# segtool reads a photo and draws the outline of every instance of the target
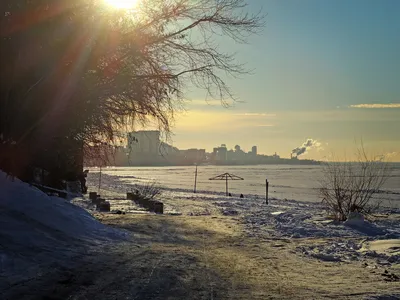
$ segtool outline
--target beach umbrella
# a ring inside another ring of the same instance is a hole
[[[238,176],[232,174],[226,173],[213,177],[208,179],[211,180],[225,180],[226,182],[226,196],[228,196],[229,195],[228,190],[228,180],[244,180],[244,179]]]

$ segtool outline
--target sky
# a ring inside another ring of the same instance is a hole
[[[400,8],[400,0],[334,0],[250,0],[249,9],[256,11],[262,7],[267,16],[265,29],[260,35],[252,37],[247,45],[228,43],[224,38],[222,48],[237,52],[238,62],[245,62],[252,73],[239,79],[226,79],[240,101],[227,108],[222,107],[218,101],[204,101],[204,92],[196,91],[190,93],[186,112],[177,116],[173,128],[173,145],[181,149],[192,148],[205,148],[209,151],[223,143],[232,149],[236,144],[249,151],[253,145],[257,145],[259,154],[272,154],[276,152],[282,157],[290,157],[291,150],[300,146],[308,139],[319,141],[300,158],[323,159],[334,157],[340,160],[352,158],[361,139],[369,154],[384,155],[391,161],[400,161],[400,19],[398,15]]]

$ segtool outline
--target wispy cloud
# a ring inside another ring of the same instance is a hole
[[[226,106],[233,107],[235,106],[236,102],[232,100],[228,99],[221,100],[215,99],[186,99],[188,100],[184,100],[183,104],[187,107],[189,108],[198,107],[219,107],[221,108]]]
[[[201,100],[198,99],[194,100],[186,100],[185,103],[186,105],[197,106],[214,106],[221,105],[221,101],[215,100]]]
[[[382,154],[377,156],[377,160],[378,159],[390,162],[391,161],[396,161],[396,157],[397,157],[397,161],[400,157],[400,152],[390,152],[388,153]]]
[[[400,103],[389,103],[387,104],[362,104],[350,105],[351,108],[371,108],[369,109],[376,108],[400,108]]]
[[[389,159],[394,157],[400,154],[400,152],[392,152],[384,154],[384,157]]]

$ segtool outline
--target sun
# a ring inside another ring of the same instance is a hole
[[[133,9],[137,4],[138,0],[104,0],[107,4],[115,8],[122,9]]]

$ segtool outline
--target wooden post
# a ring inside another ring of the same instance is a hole
[[[157,214],[163,214],[163,203],[159,201],[156,201],[154,204],[154,212]]]
[[[150,200],[152,199],[148,200],[147,205],[147,207],[146,207],[149,211],[154,212],[155,208],[155,203],[158,201],[154,200]]]
[[[266,179],[266,204],[268,204],[268,192],[269,184],[268,179]]]
[[[96,200],[97,198],[97,192],[89,192],[89,199],[92,200]]]
[[[100,195],[101,182],[101,178],[102,172],[101,174],[102,170],[100,165],[99,181],[99,185],[98,192]]]
[[[110,202],[106,201],[100,201],[102,202],[98,203],[97,208],[100,212],[109,212],[110,210]]]
[[[228,176],[226,176],[226,196],[228,196]]]
[[[196,193],[197,178],[197,163],[196,165],[195,176],[194,189],[194,193]]]

